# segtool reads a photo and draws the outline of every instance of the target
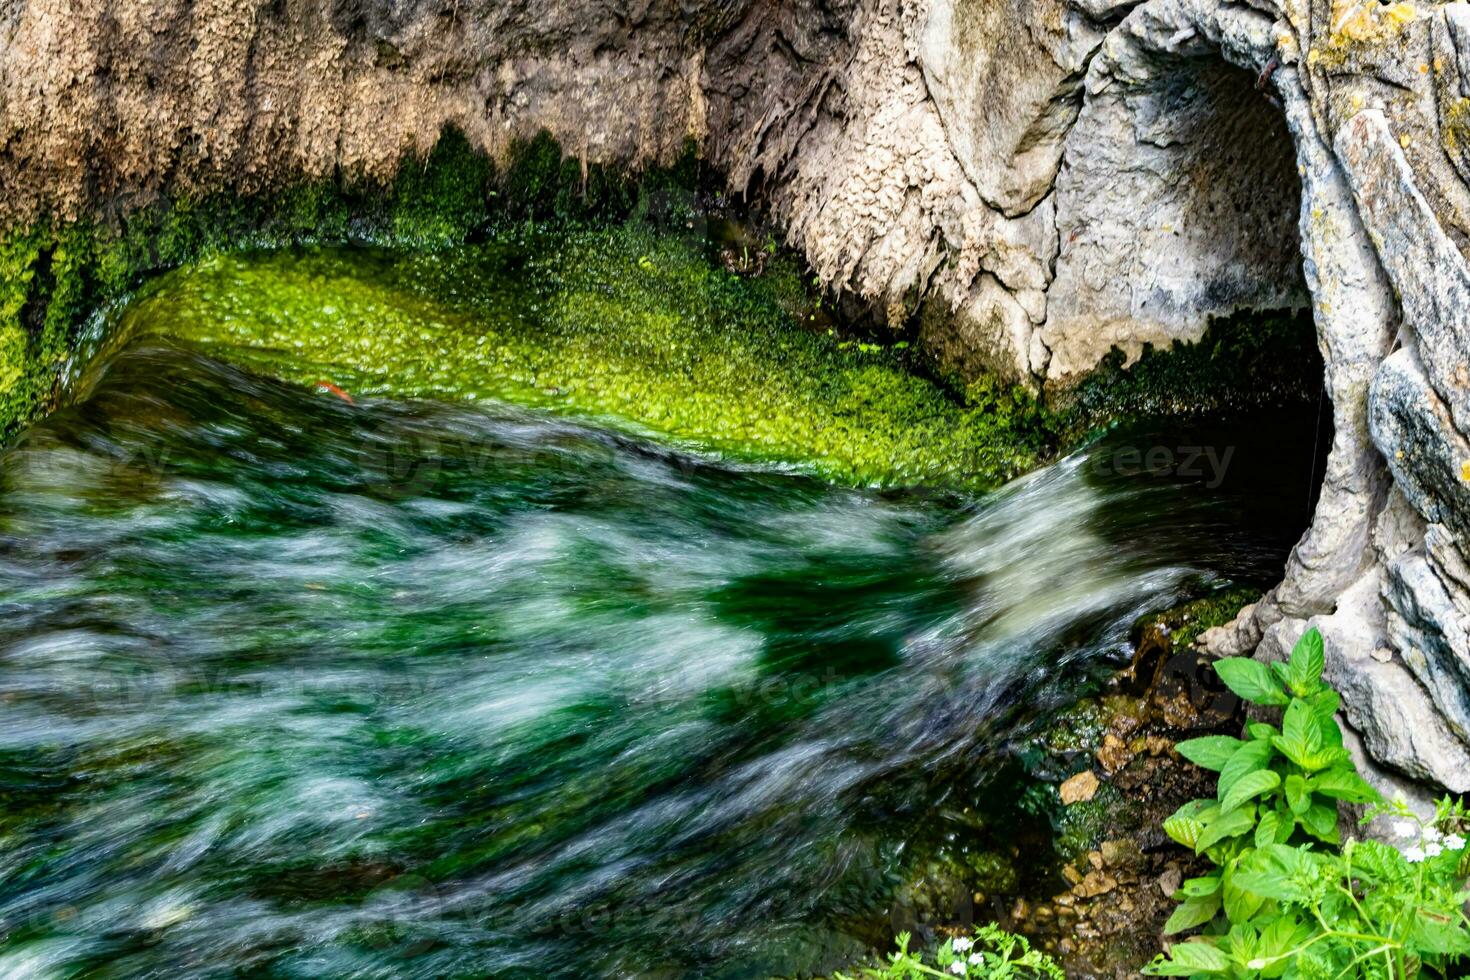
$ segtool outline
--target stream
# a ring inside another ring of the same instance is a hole
[[[1232,425],[1127,429],[987,495],[845,489],[801,475],[704,458],[574,418],[495,404],[337,397],[249,374],[188,345],[147,339],[114,354],[85,398],[38,423],[0,458],[0,975],[20,977],[761,977],[840,967],[887,938],[895,897],[938,813],[1001,807],[997,776],[1029,732],[1118,666],[1134,619],[1231,583],[1269,586],[1310,513],[1315,420],[1247,419]]]

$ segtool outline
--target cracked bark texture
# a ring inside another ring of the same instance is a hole
[[[891,326],[912,325],[942,365],[964,375],[986,369],[1044,387],[1087,372],[1114,345],[1135,357],[1145,344],[1198,338],[1211,317],[1247,309],[1311,308],[1325,362],[1335,435],[1318,508],[1278,587],[1231,625],[1204,637],[1215,652],[1281,656],[1309,624],[1322,628],[1354,741],[1381,777],[1470,791],[1470,209],[1470,6],[1346,0],[598,0],[320,0],[6,0],[0,4],[0,211],[9,222],[106,214],[157,198],[224,187],[256,191],[306,174],[390,175],[405,152],[426,152],[449,122],[494,156],[545,127],[582,160],[629,165],[670,158],[690,135],[738,189],[764,202],[826,283],[863,299]]]

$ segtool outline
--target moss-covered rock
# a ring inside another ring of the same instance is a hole
[[[789,282],[736,276],[711,263],[698,245],[638,221],[616,226],[518,225],[501,227],[482,244],[430,251],[302,249],[215,256],[160,279],[123,317],[124,334],[166,336],[199,344],[221,359],[305,385],[324,379],[357,395],[502,401],[577,414],[735,460],[789,465],[847,484],[987,489],[1035,465],[1045,450],[1045,432],[1023,399],[995,388],[971,402],[907,370],[904,352],[801,327],[790,314]]]
[[[1088,433],[1121,418],[1160,417],[1219,417],[1259,410],[1316,404],[1322,393],[1323,367],[1311,315],[1286,311],[1270,313],[1244,313],[1213,322],[1198,342],[1187,344],[1177,341],[1167,350],[1148,346],[1136,362],[1125,367],[1125,355],[1116,348],[1090,375],[1048,398],[1058,439],[1066,445],[1086,438]]]
[[[340,175],[249,195],[225,193],[163,201],[121,211],[105,220],[63,222],[44,220],[25,227],[0,229],[0,444],[57,400],[64,368],[77,349],[92,314],[125,299],[151,276],[206,257],[249,249],[325,243],[359,243],[427,250],[456,245],[484,233],[489,226],[538,216],[577,221],[630,215],[645,195],[678,189],[681,199],[692,200],[703,173],[691,146],[673,167],[636,174],[619,174],[565,160],[557,143],[545,135],[514,149],[506,166],[499,170],[451,127],[425,159],[405,158],[389,186]]]
[[[1202,633],[1209,629],[1230,623],[1246,605],[1258,601],[1262,595],[1261,589],[1248,586],[1227,586],[1200,598],[1160,612],[1147,615],[1135,623],[1131,632],[1136,647],[1142,644],[1148,631],[1157,629],[1167,640],[1172,654],[1179,654],[1188,650]]]
[[[1289,317],[1241,318],[1215,326],[1199,344],[1146,354],[1129,369],[1114,359],[1045,406],[1018,387],[983,378],[960,391],[923,379],[915,352],[829,333],[814,286],[795,259],[762,240],[758,276],[725,272],[703,206],[719,197],[692,144],[672,168],[624,175],[569,157],[547,134],[518,146],[501,169],[448,129],[427,159],[406,159],[389,187],[335,177],[250,196],[226,194],[154,204],[101,223],[41,224],[0,234],[0,443],[58,400],[65,370],[98,312],[114,308],[160,272],[199,262],[144,302],[156,314],[174,289],[171,315],[188,324],[148,328],[198,340],[229,340],[233,358],[309,384],[308,372],[331,373],[369,394],[502,398],[596,416],[739,459],[785,462],[843,482],[883,485],[938,484],[980,490],[1014,476],[1120,418],[1219,410],[1312,397],[1321,374],[1309,326]],[[322,250],[263,256],[254,252],[346,243],[416,251],[363,258],[366,274],[347,270],[356,260]],[[207,285],[233,323],[226,339],[199,301]],[[308,359],[292,367],[265,349],[274,346]]]

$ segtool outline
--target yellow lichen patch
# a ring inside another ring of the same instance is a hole
[[[1360,3],[1355,0],[1337,0],[1333,6],[1330,32],[1324,47],[1313,47],[1308,56],[1309,66],[1342,67],[1354,45],[1381,44],[1396,37],[1404,27],[1418,19],[1418,8],[1413,2],[1380,3],[1375,0]]]
[[[1463,482],[1470,483],[1470,460],[1467,460],[1461,463],[1460,477]]]
[[[1470,98],[1458,98],[1444,102],[1441,125],[1443,135],[1442,139],[1445,149],[1452,154],[1458,154],[1463,149],[1470,146]]]

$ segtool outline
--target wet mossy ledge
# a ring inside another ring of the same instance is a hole
[[[700,248],[680,237],[634,223],[597,229],[539,225],[502,229],[488,242],[428,252],[319,248],[219,255],[162,278],[132,305],[121,323],[123,336],[180,339],[221,360],[303,385],[325,382],[355,397],[429,398],[507,403],[570,414],[732,461],[782,465],[848,485],[989,488],[1035,465],[1044,449],[1043,430],[1028,413],[1000,411],[996,399],[965,401],[904,367],[904,350],[850,340],[797,322],[804,295],[795,270],[773,270],[756,279],[743,279],[711,263]]]
[[[986,490],[1087,439],[1118,419],[1304,402],[1321,390],[1310,321],[1285,316],[1240,318],[1214,325],[1201,343],[1151,352],[1126,369],[1118,354],[1081,383],[1041,403],[1022,387],[994,379],[934,380],[923,355],[900,336],[856,336],[812,314],[824,301],[795,258],[747,234],[723,263],[707,211],[719,185],[690,147],[674,166],[624,176],[566,157],[549,135],[520,146],[500,168],[449,129],[426,159],[406,159],[394,183],[384,187],[337,177],[250,196],[223,193],[147,206],[108,222],[41,223],[0,236],[0,442],[60,401],[70,371],[99,337],[152,336],[200,346],[222,360],[303,385],[326,382],[357,397],[418,397],[501,401],[574,414],[733,460],[785,466],[846,484]]]
[[[81,220],[42,219],[24,226],[0,225],[0,443],[55,404],[62,391],[63,373],[84,337],[97,330],[106,313],[157,274],[212,255],[308,244],[368,244],[408,249],[449,247],[490,232],[497,224],[552,219],[587,223],[622,219],[653,200],[667,212],[691,209],[694,191],[704,178],[692,144],[675,164],[630,177],[564,157],[560,146],[546,134],[513,149],[507,164],[498,167],[450,127],[424,159],[406,155],[391,185],[340,174],[251,194],[224,192],[171,197]]]

